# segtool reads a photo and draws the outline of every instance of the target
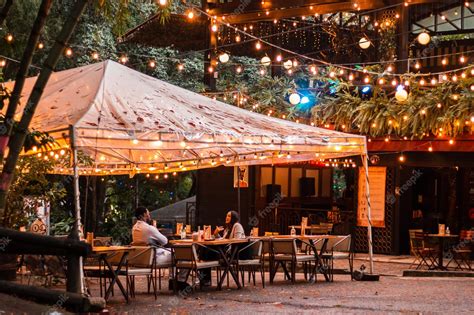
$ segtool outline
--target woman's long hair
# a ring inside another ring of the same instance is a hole
[[[229,238],[233,227],[236,222],[237,224],[240,220],[239,214],[235,211],[231,210],[233,211],[230,211],[231,215],[231,219],[229,223],[225,225],[228,232],[226,233],[225,237],[228,238]]]

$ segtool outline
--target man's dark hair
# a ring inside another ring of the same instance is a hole
[[[135,216],[137,219],[141,219],[147,211],[148,209],[146,207],[140,206],[136,208],[135,212]]]

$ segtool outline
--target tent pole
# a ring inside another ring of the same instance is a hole
[[[74,187],[74,205],[75,209],[74,216],[75,220],[73,228],[69,237],[80,241],[81,216],[80,215],[80,198],[79,181],[78,162],[77,151],[75,143],[75,128],[70,125],[70,140],[72,152],[72,161],[74,176],[73,175]],[[84,293],[84,278],[82,265],[83,261],[81,256],[68,256],[68,268],[67,291],[69,292]]]
[[[371,210],[370,196],[369,181],[368,158],[367,147],[367,143],[365,146],[365,150],[364,154],[361,155],[362,162],[365,172],[366,199],[367,201],[367,209],[368,231],[368,244],[369,254],[370,268],[370,272],[372,275],[374,271],[373,260],[373,252],[372,233]]]
[[[240,217],[241,203],[241,192],[240,171],[240,166],[237,166],[237,181],[238,187],[237,191],[238,199],[238,205],[237,207],[238,211],[237,211]]]

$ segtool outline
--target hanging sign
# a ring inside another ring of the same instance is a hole
[[[234,182],[233,188],[238,188],[240,183],[240,188],[248,188],[249,184],[248,183],[248,166],[240,166],[238,167],[234,167],[234,177],[233,184]]]
[[[369,183],[371,210],[371,222],[373,227],[385,227],[385,200],[386,178],[386,167],[369,167]],[[366,190],[366,175],[363,167],[359,167],[358,196],[357,225],[359,226],[368,227],[368,222]]]

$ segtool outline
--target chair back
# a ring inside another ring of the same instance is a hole
[[[294,239],[273,239],[272,242],[273,252],[275,255],[280,254],[293,255],[297,253],[296,240]]]
[[[338,242],[337,242],[333,245],[333,249],[334,251],[343,252],[350,252],[351,250],[351,235],[348,235],[344,236],[338,237]]]
[[[333,227],[333,223],[320,223],[321,228],[325,228],[323,229],[325,230],[327,234],[331,234],[332,232]]]
[[[422,237],[420,242],[419,238],[418,241],[415,236],[416,233],[423,233],[423,230],[421,229],[410,229],[409,231],[410,245],[410,249],[411,253],[415,255],[415,250],[420,249],[423,247],[423,244],[422,239],[423,241]]]
[[[188,244],[190,245],[182,245],[173,247],[174,255],[174,259],[177,261],[193,261],[198,260],[198,257],[196,249],[194,245],[192,244]]]
[[[141,246],[137,248],[134,251],[128,255],[128,265],[134,267],[138,267],[145,268],[152,267],[155,260],[156,254],[156,250],[154,247],[150,246]]]
[[[254,242],[249,248],[251,256],[251,257],[255,258],[259,258],[262,256],[263,244],[264,242],[261,240],[254,240]]]
[[[115,266],[119,264],[125,252],[117,251],[119,252],[113,252],[108,254],[107,256],[107,260],[111,265]],[[131,255],[133,253],[133,249],[132,251],[129,251],[129,255]]]

